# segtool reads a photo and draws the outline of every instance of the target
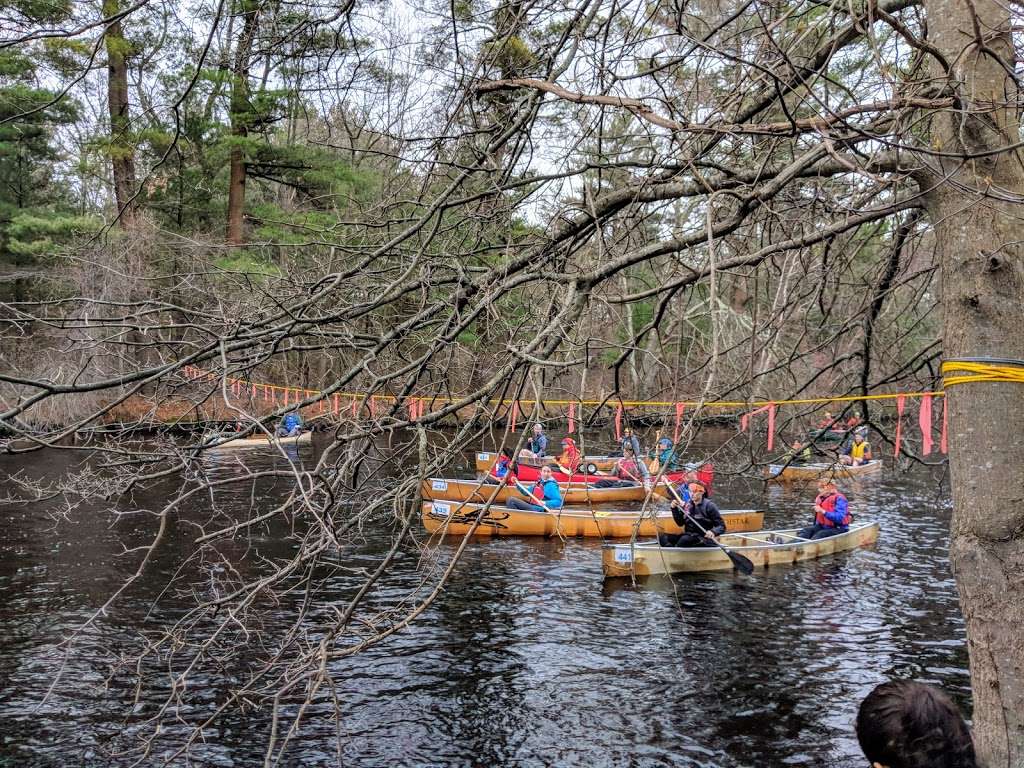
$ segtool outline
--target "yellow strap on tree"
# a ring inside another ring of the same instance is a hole
[[[983,382],[1024,383],[1024,361],[1002,361],[986,362],[978,360],[950,360],[942,363],[941,370],[946,388],[964,383]],[[957,375],[950,375],[955,371]]]

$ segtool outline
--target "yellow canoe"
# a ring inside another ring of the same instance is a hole
[[[884,463],[880,460],[874,460],[858,466],[849,466],[838,463],[820,463],[794,464],[787,466],[783,464],[772,464],[765,468],[765,479],[771,482],[787,482],[794,481],[811,482],[820,478],[845,479],[878,473],[882,470]]]
[[[269,439],[264,435],[252,437],[234,439],[217,445],[210,446],[211,449],[232,449],[263,448],[292,445],[303,445],[312,443],[312,432],[305,432],[296,436],[288,437],[276,437]]]
[[[488,484],[473,480],[431,478],[424,481],[421,487],[422,498],[443,501],[458,501],[503,503],[510,498],[528,500],[528,496],[512,486]],[[626,502],[642,502],[647,495],[643,486],[639,485],[622,488],[601,488],[581,483],[559,483],[565,505],[579,504],[592,505]],[[668,492],[660,485],[653,490],[655,495],[664,496]],[[528,488],[534,484],[524,483]]]
[[[581,472],[585,468],[588,472],[601,471],[611,471],[619,457],[597,456],[590,456],[585,458],[581,464]],[[475,468],[478,472],[489,473],[497,461],[500,454],[492,452],[476,452]],[[537,467],[552,464],[557,461],[557,457],[546,457],[535,459],[517,459],[519,464]]]
[[[746,557],[757,567],[792,564],[799,561],[816,559],[876,542],[879,534],[878,522],[853,523],[846,533],[812,541],[796,537],[797,529],[728,534],[721,537],[720,542],[733,551]],[[662,548],[655,542],[604,545],[602,553],[602,568],[606,578],[615,577],[644,576],[669,573],[729,570],[733,568],[732,562],[722,550],[716,547],[681,548],[671,547]]]
[[[545,536],[627,538],[634,536],[657,536],[659,532],[681,533],[669,510],[649,510],[645,513],[639,510],[591,510],[566,508],[553,514],[545,512],[522,511],[499,506],[492,506],[484,511],[485,504],[427,501],[422,504],[423,524],[430,534],[465,536],[469,531],[479,514],[481,520],[473,534],[487,536]],[[723,510],[721,513],[729,532],[759,531],[763,524],[764,512],[760,510]]]

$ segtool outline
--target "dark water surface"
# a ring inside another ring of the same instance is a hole
[[[358,656],[337,662],[332,669],[342,713],[336,724],[327,701],[317,703],[283,764],[322,765],[864,766],[852,729],[857,704],[875,684],[899,676],[940,684],[968,711],[970,695],[963,627],[947,557],[950,505],[938,473],[920,468],[845,485],[858,517],[879,519],[883,530],[878,545],[821,561],[757,572],[749,579],[726,573],[651,580],[638,586],[601,581],[600,542],[512,539],[472,542],[443,594],[411,627]],[[139,558],[123,551],[147,543],[156,523],[147,516],[118,517],[109,507],[82,507],[57,524],[51,517],[56,502],[0,505],[0,765],[132,765],[136,758],[113,753],[167,692],[154,685],[133,710],[131,680],[121,672],[109,677],[112,660],[138,647],[140,633],[154,631],[189,607],[185,596],[160,591],[190,551],[182,520],[144,578],[78,642],[50,697],[42,701],[63,660],[52,646],[97,608],[135,568]],[[260,712],[227,716],[192,753],[191,765],[260,765],[266,745],[267,717]],[[809,520],[811,495],[719,474],[713,494],[722,507],[767,506],[766,527],[788,527]],[[28,458],[0,457],[0,495],[11,493],[10,472],[51,479],[72,470],[77,458],[51,452]],[[420,582],[426,566],[411,546],[372,599],[386,605]],[[346,558],[368,567],[391,544],[392,529],[384,525]],[[244,544],[269,557],[286,557],[292,545],[269,533]],[[170,485],[120,502],[118,511],[152,508]],[[324,605],[348,593],[359,579],[340,575],[325,586]],[[200,681],[209,702],[222,700],[232,681],[212,678]],[[248,515],[254,497],[242,490],[226,506]],[[288,621],[293,605],[268,610],[267,622]],[[264,508],[282,490],[259,492],[257,507]],[[143,766],[162,763],[160,751],[142,759]],[[447,560],[455,546],[444,543],[435,554]],[[246,457],[271,467],[273,457]]]

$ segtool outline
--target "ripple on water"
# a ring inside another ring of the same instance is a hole
[[[329,700],[318,700],[286,758],[287,765],[409,765],[768,766],[847,766],[861,761],[851,727],[859,700],[878,682],[904,675],[940,684],[966,705],[969,694],[962,621],[947,556],[949,504],[936,494],[936,477],[917,470],[913,474],[861,482],[848,489],[857,516],[882,521],[882,536],[875,546],[816,562],[758,572],[748,580],[725,572],[602,584],[599,542],[513,539],[470,543],[452,581],[415,624],[357,657],[337,659],[329,668],[342,713],[336,720]],[[22,764],[129,765],[109,754],[125,735],[139,735],[164,694],[166,681],[156,677],[132,715],[130,676],[119,674],[106,681],[112,658],[138,647],[140,633],[181,615],[187,604],[170,592],[148,620],[144,618],[178,559],[169,555],[143,585],[81,638],[52,697],[39,705],[61,659],[52,647],[97,607],[133,565],[120,554],[149,535],[144,521],[113,522],[109,510],[91,510],[67,536],[38,510],[0,510],[0,607],[5,641],[0,645],[0,756]],[[267,713],[226,717],[195,750],[197,765],[261,765]],[[762,496],[759,485],[722,476],[714,490],[723,507],[769,503],[769,527],[803,526],[810,518],[809,494],[775,486]],[[370,594],[371,604],[393,610],[433,567],[434,556],[446,563],[455,548],[445,543],[429,558],[401,557],[391,577]],[[349,572],[329,579],[312,614],[311,639],[330,622],[360,579]],[[337,555],[347,566],[372,567],[391,540],[390,528],[369,532],[364,542]],[[209,678],[177,713],[193,719],[223,699],[229,683]],[[267,529],[249,545],[270,557],[284,555],[289,547]],[[219,499],[223,511],[249,513],[249,492]],[[285,626],[295,606],[286,603],[266,612],[267,624]],[[232,461],[210,465],[218,476],[238,470]],[[269,488],[260,498],[268,504],[279,492]]]

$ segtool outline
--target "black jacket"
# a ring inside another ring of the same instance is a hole
[[[710,531],[720,536],[726,531],[726,525],[716,504],[705,497],[699,504],[695,504],[692,500],[684,505],[687,513],[706,531]],[[673,505],[672,510],[673,520],[687,533],[703,535],[701,531],[677,506]]]

